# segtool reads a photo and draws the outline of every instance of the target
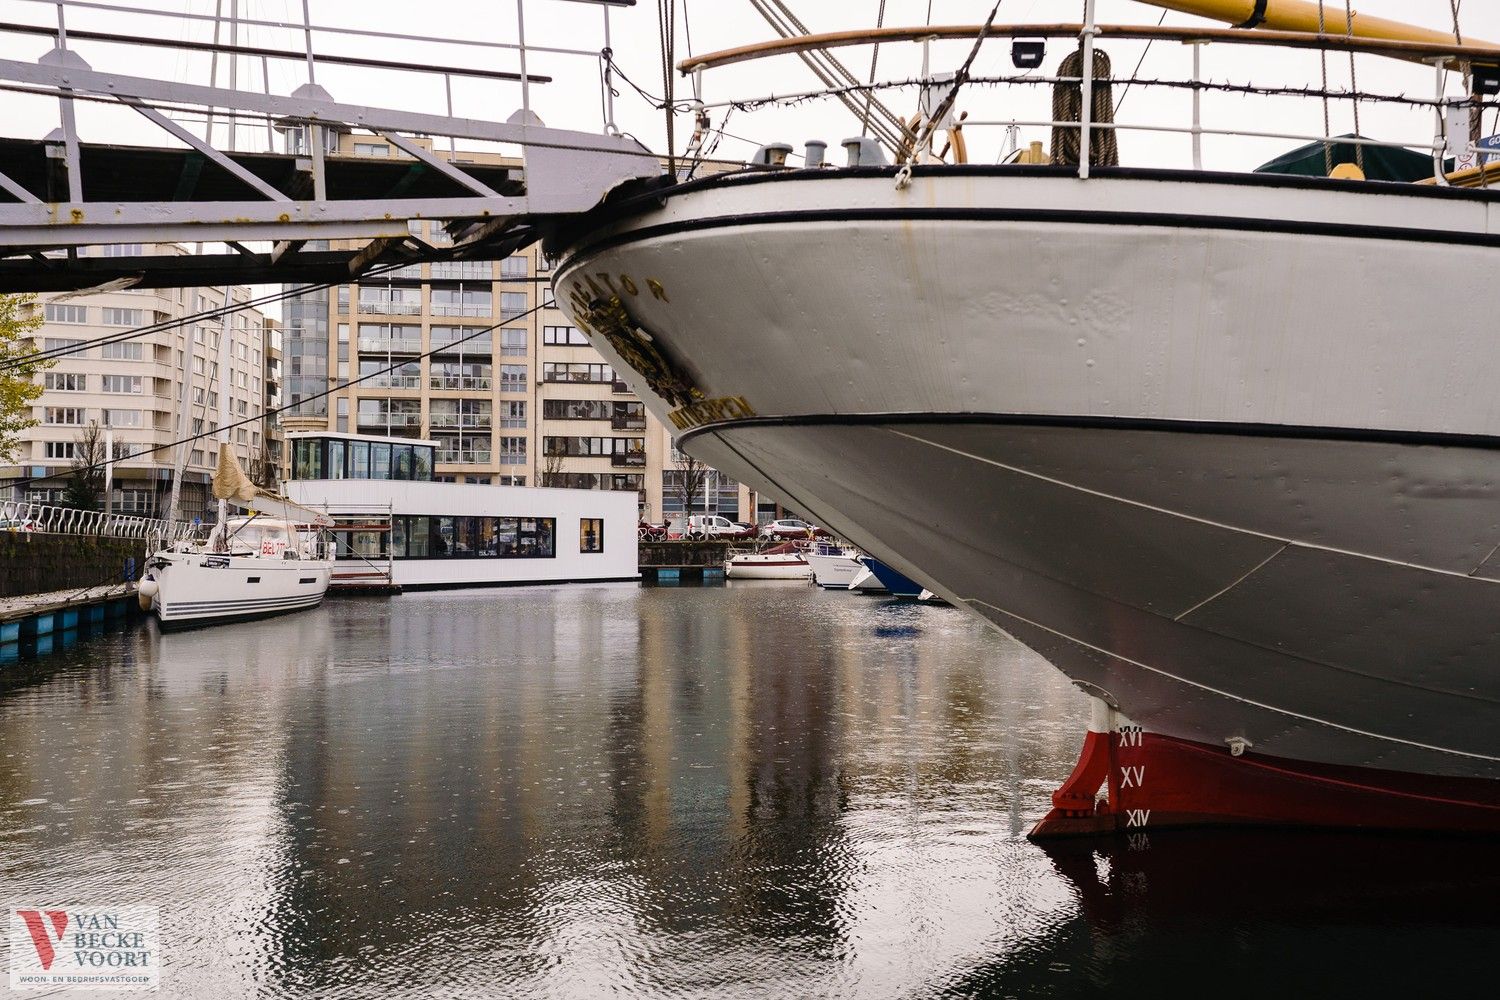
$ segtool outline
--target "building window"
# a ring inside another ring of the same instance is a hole
[[[490,331],[482,328],[470,328],[450,326],[432,326],[430,330],[431,350],[436,353],[466,356],[482,356],[487,361],[492,352],[492,339]]]
[[[45,457],[49,459],[73,459],[75,452],[75,443],[71,441],[47,441],[45,445]]]
[[[500,464],[507,465],[525,464],[527,460],[527,438],[522,436],[501,436],[500,441]]]
[[[354,143],[354,152],[356,156],[379,157],[390,157],[390,147],[384,144],[370,143]]]
[[[107,374],[102,376],[102,391],[106,393],[127,394],[140,394],[142,390],[142,377],[135,375],[115,375]]]
[[[527,293],[521,292],[501,292],[501,312],[502,320],[508,320],[517,318],[527,311],[529,302]]]
[[[87,341],[82,339],[49,337],[44,339],[43,346],[46,352],[65,352],[71,356],[78,357],[83,357],[87,354],[85,347]]]
[[[526,476],[522,475],[503,475],[498,477],[498,485],[507,486],[526,487]]]
[[[500,405],[501,419],[500,426],[505,429],[523,429],[527,427],[527,401],[502,401]]]
[[[580,523],[580,553],[602,553],[604,549],[604,520],[600,518],[581,518]]]
[[[549,420],[604,420],[610,417],[610,402],[605,400],[543,399],[543,417]]]
[[[84,408],[68,407],[45,407],[43,423],[50,425],[67,426],[82,426],[85,421],[85,412]]]
[[[527,339],[527,331],[523,329],[501,329],[500,333],[501,351],[502,356],[525,356],[528,350]]]
[[[44,377],[44,388],[50,391],[73,392],[81,392],[86,391],[86,376],[82,374],[55,372],[45,372]]]
[[[143,310],[130,308],[104,307],[102,311],[102,321],[104,325],[135,327],[142,324]]]
[[[543,332],[543,341],[544,345],[561,346],[588,346],[588,339],[574,326],[545,326]]]
[[[527,392],[527,365],[510,365],[501,365],[500,386],[500,392]]]
[[[142,514],[150,514],[154,512],[154,495],[151,489],[129,488],[119,488],[114,491],[113,509],[119,513]]]
[[[142,426],[142,412],[138,410],[116,409],[106,409],[102,411],[104,427],[122,427],[137,428]]]
[[[526,278],[528,274],[528,266],[526,257],[517,255],[506,258],[501,261],[501,278]]]
[[[477,317],[489,317],[492,311],[492,295],[489,288],[460,287],[442,288],[434,287],[431,291],[431,311],[433,315],[444,316]]]
[[[394,520],[391,542],[393,557],[407,559],[491,558],[556,558],[556,518],[522,517],[456,517],[413,515],[398,515]]]
[[[103,257],[137,257],[143,255],[143,244],[133,244],[123,244],[105,245],[101,248]]]
[[[143,360],[143,345],[138,342],[105,343],[101,349],[101,358],[108,360]]]
[[[82,305],[49,302],[44,305],[44,317],[46,322],[72,324],[82,324],[87,322],[87,308]]]
[[[547,382],[563,382],[597,384],[611,384],[614,380],[614,371],[609,365],[592,363],[560,363],[548,362],[543,365],[543,379]]]

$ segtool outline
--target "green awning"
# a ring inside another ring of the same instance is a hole
[[[1430,153],[1395,147],[1365,145],[1363,149],[1363,168],[1367,179],[1381,181],[1412,182],[1434,177],[1434,160]],[[1316,141],[1284,154],[1256,168],[1255,172],[1307,176],[1327,176],[1328,168],[1324,142]],[[1331,148],[1331,164],[1359,163],[1358,146],[1335,139]],[[1351,139],[1353,135],[1343,135],[1337,139]]]

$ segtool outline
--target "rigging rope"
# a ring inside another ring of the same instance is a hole
[[[1351,90],[1354,94],[1352,101],[1354,132],[1356,139],[1362,138],[1360,122],[1360,103],[1357,95],[1358,89],[1355,53],[1351,48],[1349,55]],[[1352,41],[1354,35],[1353,14],[1351,0],[1345,0],[1346,16],[1346,37]],[[1365,171],[1364,146],[1356,141],[1355,146],[1356,163],[1361,173]]]
[[[672,176],[676,176],[673,92],[674,85],[673,68],[675,61],[675,0],[658,0],[659,37],[661,45],[665,125],[667,149],[667,173]]]
[[[1331,135],[1331,123],[1328,97],[1326,95],[1328,88],[1327,48],[1320,48],[1321,78],[1321,87],[1325,94],[1322,101],[1324,125],[1324,146],[1325,176],[1330,175],[1333,169]],[[1320,36],[1326,34],[1325,11],[1325,0],[1318,0],[1318,32]]]
[[[873,90],[867,93],[864,116],[862,122],[861,137],[868,135],[870,113],[874,95]],[[869,78],[869,83],[874,84],[878,61],[880,45],[877,40],[873,47]],[[886,8],[886,0],[879,0],[879,4],[876,27],[878,31],[883,26]]]

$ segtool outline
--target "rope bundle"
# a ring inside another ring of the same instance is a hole
[[[1114,118],[1111,78],[1112,64],[1108,54],[1096,48],[1094,54],[1092,104],[1090,120],[1094,124],[1113,124]],[[1052,119],[1057,122],[1082,122],[1082,87],[1081,82],[1062,82],[1054,84]],[[1079,162],[1081,151],[1080,129],[1056,125],[1052,135],[1053,164],[1076,166]],[[1119,156],[1116,129],[1091,129],[1090,166],[1118,166]],[[1077,80],[1082,77],[1083,54],[1081,48],[1066,57],[1057,71],[1057,76]]]

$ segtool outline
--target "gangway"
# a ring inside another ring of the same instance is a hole
[[[538,225],[592,208],[618,184],[661,173],[660,163],[641,144],[615,130],[609,109],[601,134],[546,126],[529,107],[529,89],[551,78],[526,72],[523,21],[520,45],[492,43],[520,55],[520,72],[326,56],[323,60],[441,74],[450,95],[445,113],[423,113],[338,101],[316,81],[312,31],[361,31],[308,27],[305,52],[96,32],[68,34],[60,1],[53,48],[35,62],[0,58],[0,90],[57,98],[59,127],[42,139],[0,138],[0,291],[51,291],[114,287],[185,287],[223,284],[347,281],[377,264],[505,257],[536,238]],[[73,46],[105,43],[215,50],[233,58],[305,60],[307,80],[287,95],[96,70]],[[501,122],[453,115],[450,79],[456,74],[513,82],[521,88],[521,108]],[[161,147],[88,142],[77,126],[78,103],[99,103],[142,118],[161,138]],[[153,243],[209,243],[209,253],[91,257],[77,251],[92,244],[128,247]],[[337,155],[337,135],[358,129],[386,141],[400,154],[386,159]],[[459,141],[520,152],[513,165],[459,164],[451,153]],[[283,137],[287,150],[236,151],[234,137],[247,120]],[[436,246],[413,235],[413,222],[439,219],[451,238],[451,246]],[[214,118],[235,120],[228,142],[215,142]],[[34,37],[39,27],[0,22],[0,32]],[[208,122],[200,133],[180,123],[184,115]],[[552,49],[548,52],[569,52],[598,61],[599,51]],[[618,0],[601,0],[607,49],[609,5]],[[350,249],[309,249],[336,240]],[[613,108],[606,76],[604,107]]]

